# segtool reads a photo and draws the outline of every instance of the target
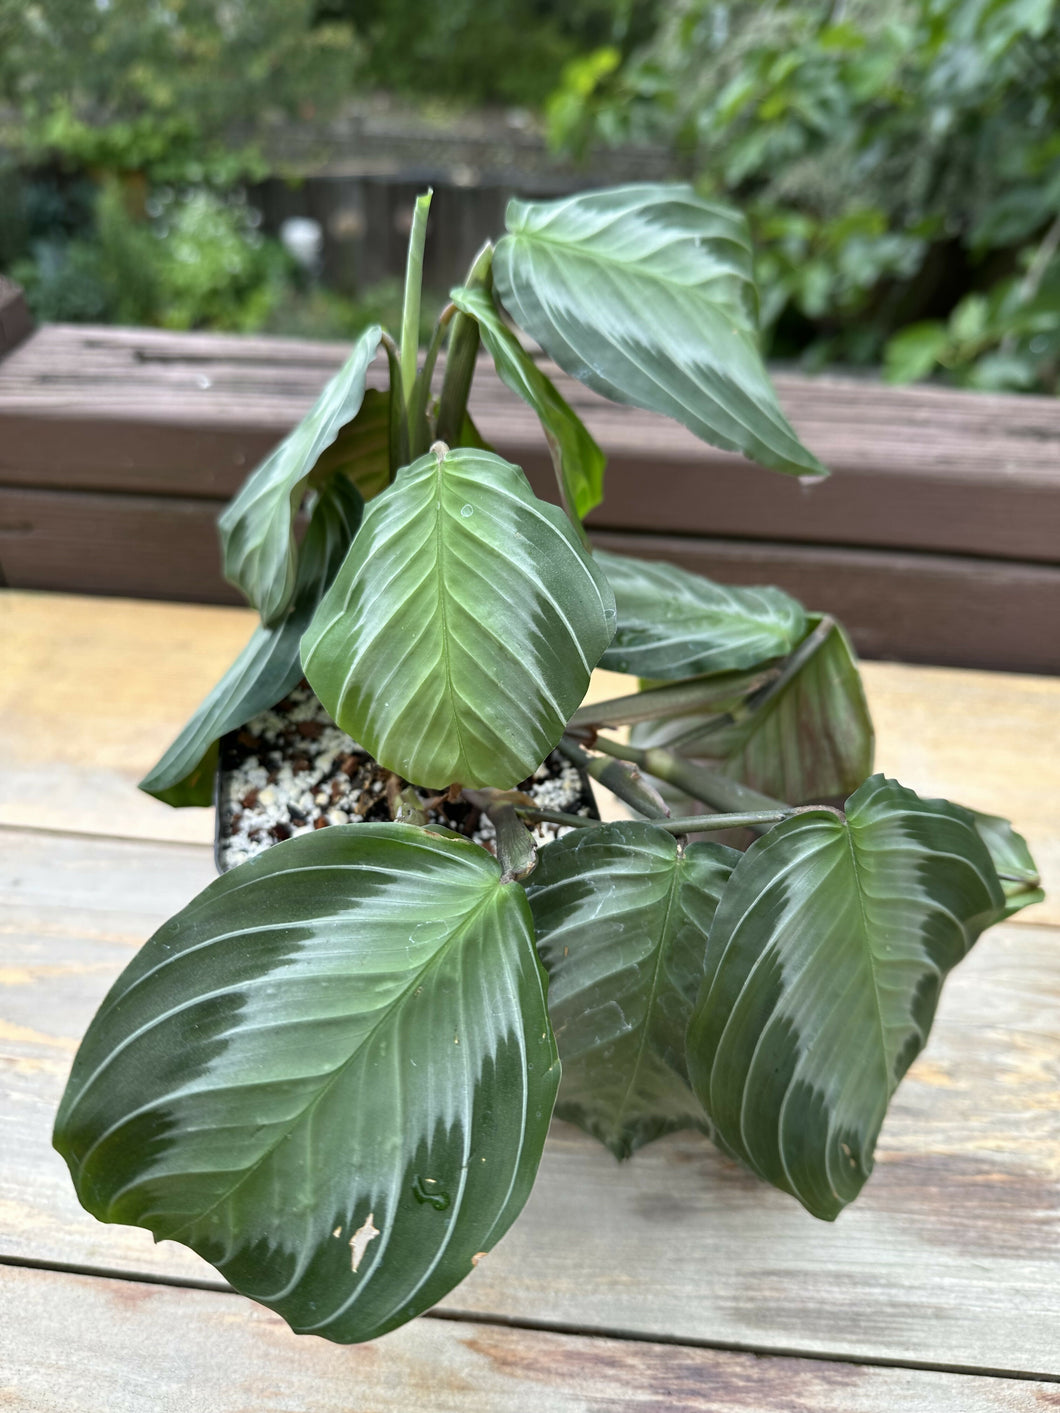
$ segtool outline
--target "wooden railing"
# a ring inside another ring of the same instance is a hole
[[[803,438],[835,474],[808,487],[705,446],[677,425],[603,400],[550,368],[609,456],[607,502],[589,521],[596,541],[611,549],[665,558],[731,583],[779,583],[813,608],[833,612],[847,624],[863,656],[1041,672],[1060,672],[1060,401],[922,388],[896,389],[850,378],[776,376],[781,400]],[[9,286],[0,287],[0,565],[8,585],[204,602],[238,601],[220,574],[214,521],[244,476],[304,412],[348,350],[339,343],[55,325],[30,332],[24,308]],[[540,494],[550,494],[552,472],[537,420],[484,362],[475,383],[471,407],[482,434],[503,454],[524,467]]]

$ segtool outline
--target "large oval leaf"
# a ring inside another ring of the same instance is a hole
[[[688,1065],[693,1086],[713,1122],[719,1142],[769,1182],[795,1195],[814,1215],[830,1220],[857,1195],[872,1169],[874,1147],[892,1092],[927,1038],[944,976],[967,952],[981,930],[999,918],[1005,904],[995,868],[966,811],[942,801],[923,799],[877,774],[849,799],[845,819],[833,811],[809,810],[780,824],[748,849],[733,872],[711,928],[707,970],[688,1034]]]
[[[799,602],[775,587],[743,588],[722,585],[665,562],[647,561],[600,551],[595,555],[616,594],[616,634],[600,665],[614,671],[663,680],[751,667],[791,652],[806,631],[806,614]]]
[[[337,723],[388,768],[416,784],[439,789],[453,782],[509,789],[530,775],[559,740],[614,629],[613,597],[604,577],[578,543],[570,523],[558,508],[536,498],[520,469],[487,452],[459,447],[439,456],[432,452],[400,471],[393,485],[368,505],[360,533],[303,640],[305,675]]]
[[[206,1258],[240,1291],[276,1310],[298,1331],[349,1343],[382,1334],[440,1299],[504,1233],[526,1200],[541,1154],[559,1074],[527,904],[518,884],[502,884],[497,862],[475,845],[401,825],[353,825],[290,840],[217,880],[150,940],[111,990],[81,1045],[57,1120],[54,1142],[69,1164],[81,1202],[101,1220],[143,1225],[159,1239],[179,1240]]]
[[[710,1131],[703,1109],[688,1085],[684,1049],[685,1034],[704,971],[707,934],[721,893],[739,854],[720,845],[695,843],[682,850],[672,836],[646,823],[623,822],[574,833],[544,849],[527,885],[540,951],[550,975],[549,1004],[564,1069],[557,1114],[584,1127],[621,1159],[663,1133],[690,1126]]]
[[[482,339],[503,382],[537,413],[546,436],[557,477],[566,505],[581,519],[603,500],[603,477],[606,458],[580,419],[503,321],[488,291],[483,288],[460,288],[452,290],[450,297],[460,310],[477,321]]]
[[[824,468],[801,443],[780,408],[756,346],[757,306],[749,238],[744,218],[732,209],[705,201],[686,185],[637,184],[540,203],[511,201],[505,218],[509,234],[498,242],[492,263],[496,288],[505,308],[566,372],[608,398],[672,416],[710,444],[743,453],[767,467],[794,474],[824,474]]]
[[[699,726],[690,718],[634,726],[633,739],[638,746],[669,746],[770,797],[794,804],[843,798],[861,784],[873,769],[874,731],[858,667],[846,635],[835,622],[824,630],[814,651],[797,665],[797,670],[753,694],[743,706],[730,714],[704,718]],[[810,615],[811,632],[816,633],[822,621],[818,615]]]
[[[292,529],[308,480],[322,453],[334,443],[342,428],[356,417],[364,398],[366,372],[380,344],[381,329],[375,324],[362,333],[346,363],[327,384],[312,409],[248,479],[219,519],[225,577],[257,608],[266,627],[278,621],[290,606],[295,586],[298,552]]]
[[[202,703],[157,764],[139,784],[140,789],[173,806],[210,805],[213,795],[213,780],[220,738],[281,700],[301,679],[300,641],[323,594],[345,556],[360,523],[364,503],[355,487],[342,475],[325,483],[313,508],[302,547],[293,602],[287,616],[273,627],[258,626],[233,664]]]

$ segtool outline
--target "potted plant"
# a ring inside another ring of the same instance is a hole
[[[83,1039],[54,1133],[84,1206],[103,1220],[138,1224],[199,1251],[238,1289],[278,1311],[295,1329],[350,1343],[379,1335],[429,1307],[461,1280],[515,1219],[532,1185],[554,1105],[622,1157],[664,1132],[693,1126],[820,1218],[833,1219],[866,1182],[888,1100],[927,1036],[943,979],[985,927],[1041,896],[1027,847],[1005,822],[917,794],[872,772],[872,732],[854,659],[841,628],[775,589],[728,589],[670,566],[591,552],[581,520],[603,497],[604,456],[507,322],[511,319],[569,373],[608,397],[675,417],[703,438],[790,475],[825,474],[782,415],[756,350],[756,298],[744,221],[682,186],[635,185],[542,204],[512,202],[503,238],[483,250],[441,316],[421,365],[415,341],[428,195],[415,209],[400,341],[372,326],[302,423],[249,479],[220,520],[226,571],[262,615],[250,644],[143,785],[170,804],[209,803],[219,739],[282,699],[305,676],[333,722],[389,773],[390,819],[306,829],[224,874],[157,932],[117,981]],[[480,342],[506,382],[538,412],[556,467],[562,508],[538,499],[520,471],[483,446],[466,408]],[[611,824],[534,803],[521,787],[555,748],[617,794],[637,817]],[[493,853],[429,814],[442,802],[468,802],[493,824]],[[636,678],[627,696],[581,705],[598,663]],[[389,390],[365,389],[366,370],[380,348],[389,362]],[[527,826],[546,818],[564,832],[538,853]],[[739,827],[753,840],[741,850],[698,837]],[[447,339],[444,374],[433,397],[436,357]]]

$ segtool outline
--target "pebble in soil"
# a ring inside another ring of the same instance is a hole
[[[253,857],[274,843],[332,825],[363,821],[390,822],[395,793],[406,783],[383,768],[333,722],[311,689],[303,683],[271,709],[263,712],[222,740],[218,864],[223,872]],[[540,807],[596,817],[577,770],[555,751],[521,787]],[[429,821],[451,828],[494,852],[494,829],[491,822],[470,802],[442,800],[428,812]],[[543,822],[530,827],[539,847],[569,832],[569,828]]]

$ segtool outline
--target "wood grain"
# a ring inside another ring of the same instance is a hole
[[[11,352],[29,335],[33,328],[33,321],[20,288],[0,273],[0,360]]]
[[[444,1304],[451,1310],[609,1333],[723,1343],[742,1347],[1060,1377],[1060,1114],[1060,948],[1053,928],[1008,925],[991,931],[947,983],[931,1043],[898,1092],[882,1136],[877,1170],[860,1201],[831,1226],[813,1221],[787,1196],[768,1190],[695,1135],[676,1135],[652,1145],[624,1166],[572,1127],[555,1123],[532,1199],[511,1232]],[[48,1145],[51,1121],[77,1041],[112,979],[155,925],[186,902],[211,874],[206,848],[8,831],[0,855],[4,968],[0,1007],[0,1255],[137,1274],[217,1279],[194,1255],[132,1228],[102,1226],[79,1210],[62,1162]]]
[[[864,656],[1020,671],[1060,672],[1060,569],[1058,565],[832,546],[594,531],[596,542],[617,552],[667,560],[730,583],[777,583],[816,610],[831,612],[846,625],[857,648]],[[235,604],[241,597],[222,577],[216,529],[217,501],[193,498],[17,488],[0,489],[0,567],[10,587]]]
[[[809,491],[702,443],[677,424],[599,398],[543,361],[611,459],[608,500],[593,522],[602,528],[709,534],[836,544],[933,550],[1056,563],[1060,558],[1060,409],[1053,399],[920,388],[891,388],[853,378],[776,375],[777,393],[800,433],[836,475]],[[348,351],[346,344],[46,325],[7,359],[0,380],[0,484],[226,499],[267,450],[300,418]],[[487,438],[545,488],[552,480],[538,422],[483,359],[476,377],[472,408]],[[385,377],[381,363],[370,375],[377,384]]]
[[[0,597],[0,635],[5,667],[0,677],[0,823],[167,840],[209,842],[213,831],[211,811],[170,809],[135,790],[135,784],[154,763],[251,634],[256,620],[251,610],[8,591]],[[863,672],[878,734],[877,767],[924,794],[944,796],[1011,819],[1027,836],[1045,879],[1048,900],[1020,919],[1060,924],[1060,823],[1053,803],[1060,795],[1060,752],[1055,748],[1060,712],[1060,680],[865,662]],[[630,679],[597,672],[590,692],[598,699],[627,691]]]
[[[342,1347],[292,1335],[277,1317],[234,1296],[45,1271],[7,1270],[0,1285],[0,1310],[12,1375],[0,1376],[0,1405],[17,1413],[146,1413],[180,1413],[201,1407],[215,1413],[294,1413],[348,1413],[352,1409],[399,1413],[519,1413],[542,1408],[552,1413],[745,1413],[750,1409],[784,1413],[877,1413],[884,1409],[931,1409],[933,1413],[1022,1413],[1060,1407],[1056,1385],[789,1358],[762,1359],[746,1354],[574,1336],[461,1322],[422,1319],[371,1345]],[[40,1336],[60,1327],[61,1343]]]

